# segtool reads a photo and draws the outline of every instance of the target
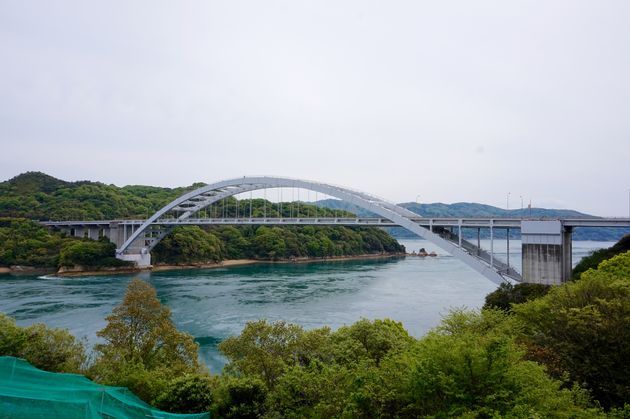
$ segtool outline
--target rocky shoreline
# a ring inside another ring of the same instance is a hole
[[[52,274],[69,277],[76,276],[98,275],[121,274],[126,274],[146,271],[157,272],[173,270],[196,269],[206,269],[239,266],[262,263],[268,264],[307,263],[327,262],[351,260],[377,259],[390,258],[401,258],[407,256],[419,256],[416,254],[394,253],[382,253],[378,254],[370,254],[343,256],[321,257],[306,257],[275,260],[245,259],[235,259],[216,262],[173,264],[158,264],[145,268],[132,268],[128,267],[95,269],[78,266],[70,267],[62,267],[57,270],[49,268],[39,268],[23,266],[0,267],[0,274]]]
[[[182,269],[209,268],[216,268],[254,264],[262,263],[263,264],[278,264],[301,263],[309,263],[326,262],[350,260],[379,259],[386,258],[406,257],[404,253],[390,253],[386,254],[371,254],[344,256],[320,257],[305,257],[275,260],[255,259],[246,259],[226,260],[214,263],[177,264],[157,264],[152,266],[151,271],[161,271]]]

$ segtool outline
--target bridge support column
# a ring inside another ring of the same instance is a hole
[[[91,226],[87,228],[87,237],[90,239],[94,240],[98,240],[99,238],[100,229],[97,225],[97,227],[93,227]]]
[[[564,228],[562,221],[533,221],[523,220],[521,224],[522,244],[522,270],[523,282],[530,283],[553,284],[560,284],[570,279],[572,268],[572,245],[571,228]]]
[[[117,248],[120,248],[124,242],[123,231],[123,227],[117,222],[111,222],[109,226],[108,230],[106,234],[110,241],[115,244]]]
[[[117,253],[115,257],[121,260],[134,262],[138,268],[151,267],[151,254],[145,246],[144,239],[139,238],[135,241],[126,249],[124,253]],[[132,233],[132,227],[116,222],[111,222],[108,231],[108,236],[111,242],[115,243],[117,249],[121,248],[127,239]]]
[[[109,226],[104,226],[102,230],[102,237],[105,237],[111,240],[110,235],[111,237],[110,228]]]

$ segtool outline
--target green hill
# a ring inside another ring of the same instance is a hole
[[[201,186],[200,184],[175,189],[144,186],[133,186],[119,187],[91,181],[68,182],[60,180],[39,172],[29,172],[0,183],[0,217],[15,217],[36,220],[84,220],[140,218],[146,217],[185,192]]]

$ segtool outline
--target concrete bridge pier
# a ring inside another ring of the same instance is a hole
[[[106,230],[105,234],[111,242],[115,244],[117,248],[121,247],[124,242],[123,234],[122,233],[122,229],[119,222],[114,221],[109,224],[109,228]]]
[[[91,226],[87,228],[87,238],[94,240],[98,240],[100,237],[101,230],[98,226],[94,227],[95,226]]]
[[[151,256],[149,251],[144,244],[144,239],[138,238],[122,253],[117,253],[116,257],[122,260],[134,262],[136,266],[141,268],[151,266]],[[109,240],[115,244],[117,249],[120,249],[128,238],[132,235],[135,230],[133,226],[117,222],[111,222],[106,234]]]
[[[529,283],[552,284],[556,285],[564,283],[570,279],[572,270],[572,228],[564,226],[560,220],[548,221],[535,221],[523,220],[521,224],[522,246],[522,272],[523,282]]]

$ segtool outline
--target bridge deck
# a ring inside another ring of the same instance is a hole
[[[332,225],[355,226],[373,226],[392,227],[398,225],[385,218],[368,217],[354,218],[328,218],[324,217],[312,218],[268,218],[188,218],[183,220],[175,219],[161,219],[154,222],[155,225],[171,226],[184,225]],[[487,228],[491,226],[496,229],[520,229],[522,220],[547,220],[549,219],[513,218],[486,218],[482,217],[468,218],[430,218],[418,217],[409,219],[422,226],[427,227],[453,227],[472,228]],[[560,220],[565,227],[630,227],[630,218],[567,218]],[[83,221],[45,221],[40,223],[47,226],[54,227],[91,226],[108,226],[113,223],[131,226],[141,226],[146,220],[105,220]]]

